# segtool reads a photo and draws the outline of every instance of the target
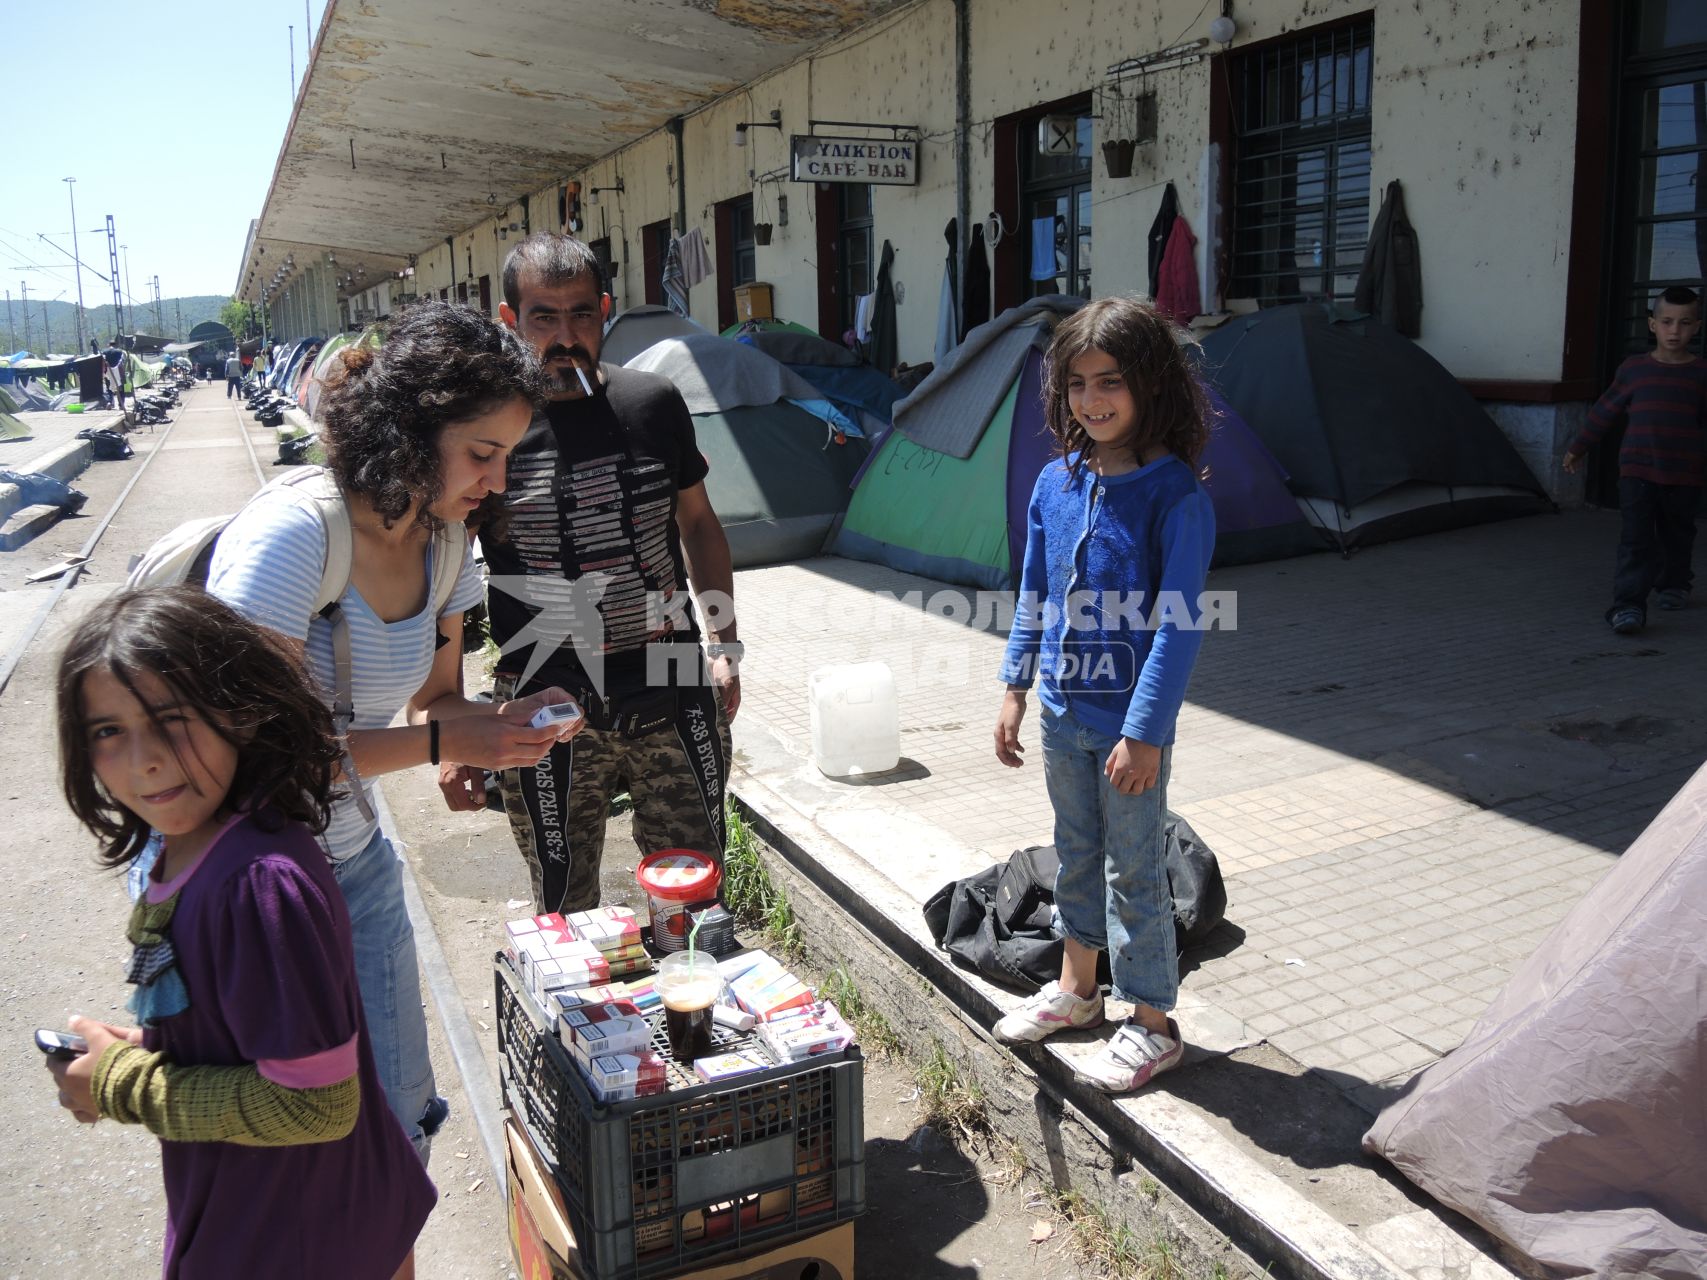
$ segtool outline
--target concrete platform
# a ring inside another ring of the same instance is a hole
[[[1215,573],[1211,587],[1238,591],[1238,630],[1209,636],[1180,724],[1169,801],[1216,849],[1230,890],[1228,921],[1210,945],[1186,956],[1179,1017],[1196,1061],[1137,1097],[1110,1101],[1072,1084],[1072,1044],[1012,1054],[983,1037],[977,1055],[1083,1115],[1263,1260],[1297,1276],[1504,1275],[1490,1241],[1356,1150],[1369,1118],[1420,1068],[1453,1048],[1515,967],[1707,755],[1707,688],[1699,678],[1707,609],[1659,615],[1646,636],[1615,638],[1601,620],[1617,533],[1616,513],[1582,512],[1489,526],[1369,549],[1349,561],[1326,555]],[[1051,834],[1033,712],[1023,731],[1029,767],[1007,771],[992,755],[1002,633],[965,622],[978,611],[936,583],[864,564],[824,559],[738,574],[745,702],[736,725],[737,791],[804,878],[943,996],[975,1038],[1017,997],[951,966],[927,937],[919,906],[938,887]],[[901,687],[903,763],[895,772],[852,782],[824,779],[810,764],[806,676],[819,664],[884,659]]]

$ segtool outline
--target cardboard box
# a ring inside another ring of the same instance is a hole
[[[835,1227],[738,1261],[706,1267],[681,1275],[678,1280],[799,1280],[800,1276],[811,1275],[816,1280],[856,1280],[854,1266],[854,1222],[846,1222]]]
[[[738,286],[734,289],[737,318],[741,322],[757,319],[774,319],[772,286],[767,283],[751,283]]]
[[[510,1118],[505,1121],[508,1157],[509,1223],[512,1248],[521,1280],[579,1280],[579,1253],[557,1188],[523,1130]]]

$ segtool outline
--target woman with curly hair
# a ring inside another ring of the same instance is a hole
[[[382,347],[351,346],[338,354],[322,402],[330,471],[347,503],[353,534],[351,581],[337,603],[348,628],[353,719],[345,744],[354,769],[321,837],[351,915],[358,979],[386,1097],[423,1159],[447,1109],[435,1093],[411,927],[405,910],[400,859],[365,803],[376,775],[448,760],[492,770],[537,764],[552,744],[580,727],[536,729],[529,724],[540,708],[569,698],[558,688],[502,705],[468,700],[461,691],[462,614],[482,597],[482,583],[464,540],[459,575],[446,603],[434,608],[435,557],[458,543],[437,535],[445,525],[464,523],[485,498],[505,489],[508,456],[526,431],[544,388],[537,360],[507,329],[469,308],[428,300],[411,305],[390,328]],[[299,648],[327,699],[336,685],[333,626],[315,607],[330,543],[323,518],[287,490],[264,491],[225,527],[209,570],[208,590]],[[389,727],[406,705],[409,724]]]

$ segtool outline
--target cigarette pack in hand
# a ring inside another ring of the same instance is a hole
[[[572,699],[565,702],[546,706],[537,711],[530,722],[531,727],[538,729],[553,728],[565,728],[581,718],[583,713],[578,705]]]

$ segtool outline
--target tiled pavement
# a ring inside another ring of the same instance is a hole
[[[1383,1092],[1456,1044],[1513,969],[1707,756],[1707,600],[1680,614],[1657,614],[1645,636],[1614,638],[1600,620],[1618,528],[1614,513],[1580,512],[1491,525],[1371,548],[1346,561],[1330,554],[1216,572],[1210,586],[1238,591],[1238,629],[1208,637],[1179,729],[1169,801],[1217,851],[1229,888],[1228,928],[1185,977],[1186,993],[1224,1009],[1373,1108]],[[993,676],[1006,633],[968,625],[940,584],[860,563],[825,559],[738,574],[747,721],[736,723],[736,746],[763,726],[803,755],[809,750],[808,673],[821,664],[880,658],[895,670],[902,714],[902,769],[866,784],[885,803],[995,858],[1050,836],[1033,713],[1024,729],[1032,765],[1012,772],[994,762],[990,739],[1000,690]],[[858,850],[875,867],[909,860],[906,847]],[[937,613],[897,601],[916,589]]]

